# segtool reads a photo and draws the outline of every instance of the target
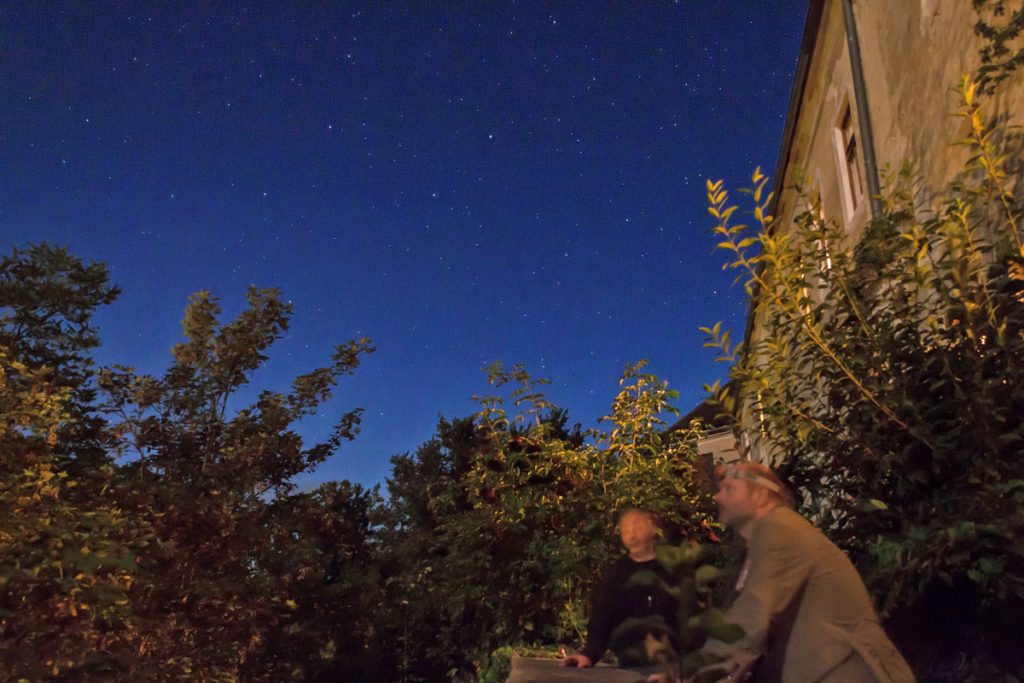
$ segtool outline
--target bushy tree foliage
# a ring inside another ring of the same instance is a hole
[[[1004,668],[1018,667],[1024,597],[1024,382],[1024,250],[1021,243],[1019,174],[1007,171],[1006,145],[1015,144],[999,126],[984,121],[974,80],[962,83],[963,144],[972,152],[966,168],[951,186],[928,202],[910,165],[888,176],[881,215],[871,221],[859,242],[852,246],[834,225],[824,223],[813,203],[792,225],[780,225],[769,213],[768,179],[755,172],[751,193],[757,231],[732,221],[736,210],[720,183],[708,183],[708,198],[722,247],[757,301],[758,331],[744,348],[734,347],[718,327],[707,329],[709,341],[732,365],[733,390],[717,390],[720,403],[735,414],[745,410],[752,435],[804,495],[805,508],[832,538],[848,549],[921,674],[934,672],[951,680],[966,680],[969,674],[953,665],[958,652],[994,661]]]
[[[306,447],[293,426],[328,398],[339,377],[352,372],[372,346],[365,338],[339,345],[329,365],[297,378],[287,393],[263,391],[251,406],[229,411],[231,399],[266,358],[265,351],[286,330],[291,308],[275,290],[250,289],[247,308],[234,320],[221,325],[216,298],[201,292],[191,299],[183,324],[185,340],[174,347],[172,364],[162,378],[139,375],[126,366],[94,371],[89,351],[99,342],[91,320],[94,310],[117,296],[101,264],[85,264],[62,249],[41,245],[15,252],[0,262],[0,534],[0,668],[31,681],[46,677],[151,680],[200,676],[206,679],[267,679],[328,677],[341,663],[357,671],[366,663],[373,630],[370,618],[376,598],[373,567],[369,567],[370,510],[380,503],[376,494],[348,484],[328,484],[311,493],[296,493],[290,479],[321,462],[358,430],[359,410],[346,413],[326,442]]]
[[[76,672],[100,676],[109,674],[119,661],[131,660],[137,654],[135,638],[123,626],[133,617],[129,597],[136,574],[137,555],[157,549],[157,541],[146,521],[126,514],[117,501],[121,488],[111,463],[102,457],[102,429],[93,411],[90,350],[99,343],[90,318],[95,308],[116,298],[117,290],[107,284],[106,269],[101,264],[85,265],[62,249],[42,245],[11,253],[0,261],[0,669],[15,677],[33,680]]]
[[[577,648],[584,636],[589,592],[605,566],[623,553],[615,532],[616,513],[627,507],[641,507],[661,516],[671,536],[704,539],[708,531],[708,498],[694,478],[695,431],[666,432],[663,419],[675,395],[664,382],[643,371],[643,362],[628,366],[602,430],[567,429],[567,414],[549,402],[542,389],[546,381],[532,378],[521,365],[508,370],[496,363],[487,372],[497,394],[478,397],[482,410],[471,419],[440,421],[437,438],[421,447],[415,455],[394,458],[394,477],[388,481],[393,517],[390,546],[396,553],[397,574],[390,578],[390,604],[401,606],[403,654],[396,654],[400,673],[431,679],[439,674],[468,675],[481,667],[491,650],[511,644],[562,644]]]
[[[16,677],[81,679],[328,680],[435,680],[474,675],[492,648],[521,642],[576,645],[583,635],[587,592],[605,564],[620,552],[614,530],[616,511],[634,505],[660,513],[675,536],[705,534],[708,506],[693,477],[694,431],[664,432],[674,393],[638,363],[628,367],[602,431],[569,427],[567,413],[551,404],[524,368],[491,367],[488,377],[499,393],[481,398],[479,415],[440,422],[437,436],[411,455],[394,457],[387,504],[373,491],[342,481],[299,493],[290,481],[320,463],[359,431],[360,410],[344,413],[326,442],[304,445],[295,425],[318,408],[373,347],[365,338],[339,345],[328,365],[296,378],[288,391],[252,390],[248,381],[288,326],[291,308],[274,289],[249,289],[246,308],[233,320],[222,322],[218,299],[204,291],[190,298],[168,370],[158,377],[137,373],[128,365],[94,369],[90,351],[99,343],[91,316],[118,295],[101,264],[87,264],[58,248],[42,245],[9,254],[0,264],[0,667]]]

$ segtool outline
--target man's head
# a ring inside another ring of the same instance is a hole
[[[792,505],[791,495],[777,475],[768,467],[759,463],[741,462],[724,468],[719,472],[718,492],[713,496],[719,508],[719,520],[736,530],[742,530],[752,522],[776,507]]]
[[[627,509],[620,514],[619,521],[620,536],[623,544],[631,556],[643,555],[652,552],[658,533],[658,528],[652,516],[643,510],[635,509]]]

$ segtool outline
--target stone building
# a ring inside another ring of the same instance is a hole
[[[876,207],[884,168],[898,168],[906,159],[915,162],[925,188],[944,188],[963,167],[969,150],[952,144],[964,135],[963,122],[951,115],[958,109],[959,96],[955,88],[963,77],[980,67],[983,39],[973,30],[978,17],[970,0],[810,0],[781,147],[772,183],[777,190],[771,214],[777,217],[776,229],[782,229],[814,203],[826,221],[840,226],[846,248],[853,248]],[[1024,122],[1016,112],[1024,111],[1024,69],[1017,69],[986,103],[993,111],[1010,112],[1016,125]],[[757,442],[757,415],[753,414],[751,397],[745,397],[746,412],[742,414],[748,458],[765,459],[766,454]],[[756,294],[751,304],[744,339],[757,340],[761,324]],[[739,455],[730,451],[715,460],[729,460]],[[712,452],[711,443],[701,445],[700,452]],[[803,183],[803,195],[795,189],[798,179]]]
[[[721,413],[715,406],[708,402],[704,402],[680,418],[669,427],[669,431],[685,429],[695,422],[700,423],[704,429],[703,437],[699,439],[696,466],[698,479],[711,489],[714,469],[716,465],[730,464],[741,459],[736,435],[731,424],[731,419]]]
[[[810,191],[819,195],[825,218],[843,225],[854,242],[871,213],[871,189],[878,187],[880,169],[911,159],[918,164],[925,187],[943,187],[963,165],[968,150],[951,144],[963,133],[952,115],[959,103],[955,88],[963,76],[978,69],[983,42],[973,29],[977,19],[971,0],[811,0],[774,180],[779,192],[775,214],[784,226],[801,208],[793,187],[798,173],[803,175]],[[1024,103],[1024,75],[1019,70],[1011,81],[1001,86],[993,102],[1001,111],[1020,111]]]

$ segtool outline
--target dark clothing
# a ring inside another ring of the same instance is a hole
[[[588,637],[583,654],[596,663],[608,647],[611,634],[626,619],[662,615],[673,638],[678,631],[676,599],[659,584],[648,586],[627,586],[630,578],[641,570],[651,571],[666,582],[670,580],[667,572],[656,559],[638,563],[627,556],[613,563],[606,571],[591,601],[588,626]]]

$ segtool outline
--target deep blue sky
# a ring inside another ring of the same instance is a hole
[[[741,332],[746,302],[716,253],[704,202],[703,179],[723,177],[735,187],[757,165],[774,169],[805,11],[804,1],[686,0],[681,2],[507,3],[230,3],[7,4],[0,29],[0,233],[3,249],[42,239],[66,245],[81,256],[107,262],[124,293],[99,319],[105,342],[97,359],[156,373],[167,365],[188,294],[204,288],[222,297],[227,316],[238,312],[247,285],[278,286],[297,308],[290,334],[275,347],[258,384],[285,390],[291,377],[324,363],[336,343],[365,333],[379,348],[304,432],[322,435],[342,410],[358,405],[366,408],[363,434],[301,484],[344,477],[372,485],[387,476],[389,455],[413,449],[432,434],[437,417],[469,414],[472,394],[487,391],[482,366],[495,359],[519,363],[552,380],[548,395],[588,427],[607,411],[624,364],[643,357],[680,392],[683,411],[701,401],[703,384],[722,375],[696,328],[719,320]]]

